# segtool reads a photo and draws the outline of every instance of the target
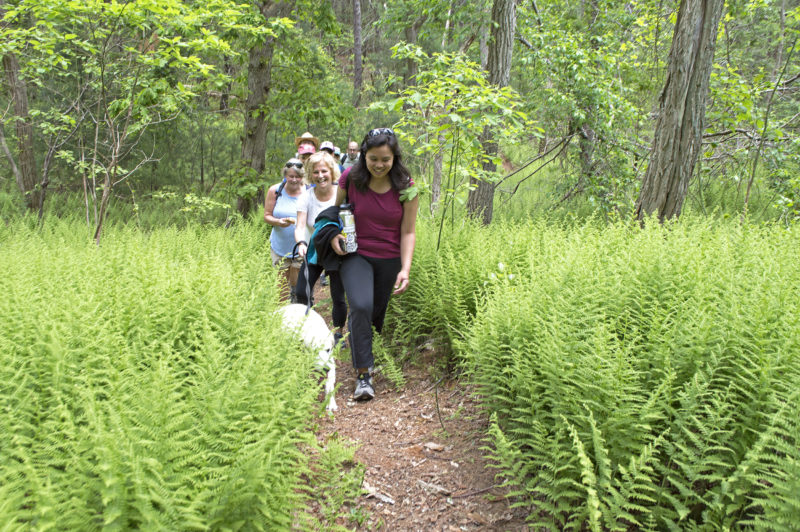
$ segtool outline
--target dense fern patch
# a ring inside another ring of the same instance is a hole
[[[91,244],[81,223],[50,221],[42,232],[29,230],[23,221],[0,229],[0,434],[0,521],[4,528],[113,529],[289,529],[303,503],[297,479],[306,471],[306,458],[298,451],[300,442],[309,442],[308,417],[316,407],[318,387],[311,370],[313,356],[281,336],[273,313],[277,299],[263,228],[242,224],[233,230],[207,229],[160,230],[147,234],[125,229],[109,229],[100,248]]]
[[[450,347],[477,386],[493,418],[488,447],[518,504],[531,507],[530,522],[548,529],[673,529],[747,527],[790,530],[800,521],[800,421],[800,304],[796,296],[800,288],[800,235],[793,229],[685,219],[668,227],[588,224],[570,228],[544,223],[463,230],[437,256],[423,249],[414,268],[410,294],[393,302],[393,318],[410,324],[401,334],[416,339],[428,335]]]

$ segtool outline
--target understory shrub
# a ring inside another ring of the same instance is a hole
[[[280,335],[274,311],[277,301],[277,280],[270,264],[264,227],[241,223],[228,230],[193,227],[142,232],[134,228],[108,227],[99,248],[87,238],[85,222],[50,219],[39,232],[23,221],[0,227],[0,409],[0,528],[84,530],[285,529],[296,523],[304,503],[300,477],[308,471],[302,445],[314,443],[308,427],[309,415],[319,408],[317,381],[311,370],[314,356]]]

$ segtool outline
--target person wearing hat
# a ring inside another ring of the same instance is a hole
[[[295,138],[295,142],[297,149],[297,157],[304,162],[309,158],[311,154],[315,153],[319,147],[319,139],[311,134],[310,132],[305,132],[300,136]]]
[[[338,146],[334,146],[334,152],[333,154],[337,164],[339,165],[340,171],[344,172],[344,169],[341,162],[341,151],[339,147]]]
[[[331,141],[323,141],[320,146],[320,151],[325,151],[333,156],[337,166],[339,167],[340,173],[343,169],[339,161],[340,157],[340,150],[334,146]]]

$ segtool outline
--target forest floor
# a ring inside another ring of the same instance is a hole
[[[507,494],[481,450],[488,427],[488,416],[481,409],[469,386],[455,378],[434,379],[430,370],[435,364],[435,352],[423,347],[402,370],[407,384],[399,391],[379,371],[373,379],[377,396],[369,402],[354,402],[351,398],[355,383],[355,375],[349,360],[349,350],[337,362],[337,412],[319,421],[317,437],[322,446],[332,439],[349,441],[357,447],[353,466],[363,468],[363,482],[347,512],[341,509],[335,523],[351,530],[426,531],[459,531],[480,530],[527,531],[525,508],[511,508]],[[316,287],[317,310],[327,319],[330,315],[327,288]],[[316,502],[311,506],[318,515],[325,512],[324,503]]]

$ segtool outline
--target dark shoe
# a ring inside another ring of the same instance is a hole
[[[366,373],[363,373],[358,376],[355,390],[353,394],[353,398],[358,401],[367,401],[373,399],[375,395],[375,392],[373,388],[370,375]]]
[[[341,349],[345,348],[345,344],[343,334],[339,333],[340,332],[335,332],[334,335],[334,347],[335,349],[338,345]]]
[[[321,279],[321,286],[328,286],[329,284],[328,276],[327,275],[323,275]]]

